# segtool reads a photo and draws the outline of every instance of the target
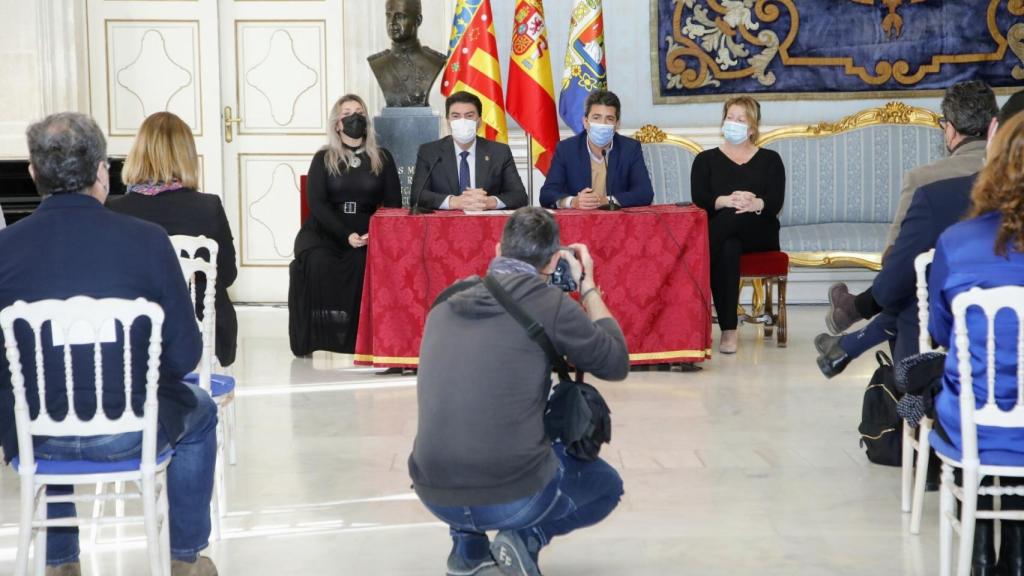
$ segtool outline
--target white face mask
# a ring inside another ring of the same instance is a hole
[[[454,140],[461,145],[467,145],[473,142],[476,136],[478,126],[476,121],[462,118],[450,122],[451,133]]]

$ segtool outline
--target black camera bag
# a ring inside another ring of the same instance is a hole
[[[510,296],[493,276],[488,275],[484,279],[485,287],[517,322],[526,330],[531,339],[538,343],[548,356],[559,377],[559,382],[554,386],[546,407],[544,421],[546,434],[552,442],[559,441],[565,446],[566,453],[582,461],[595,461],[598,457],[602,444],[611,442],[611,410],[597,389],[582,381],[582,371],[577,370],[575,382],[569,375],[569,368],[563,356],[557,352],[544,330],[543,325],[536,321],[517,303]]]

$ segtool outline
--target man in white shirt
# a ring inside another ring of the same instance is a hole
[[[410,202],[426,208],[473,211],[503,209],[516,209],[526,205],[528,201],[525,189],[508,146],[476,135],[481,123],[482,103],[478,97],[467,92],[455,92],[446,99],[446,117],[451,135],[434,142],[423,144],[418,152]]]

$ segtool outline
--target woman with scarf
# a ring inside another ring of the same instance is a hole
[[[401,189],[397,169],[391,153],[378,144],[363,101],[359,96],[350,94],[339,99],[331,109],[328,122],[328,144],[314,156],[308,171],[307,192],[310,216],[303,224],[295,240],[294,259],[290,266],[289,309],[289,333],[292,352],[297,356],[305,356],[317,350],[345,353],[354,352],[366,260],[370,216],[380,207],[402,207]]]
[[[218,246],[215,304],[216,321],[215,354],[221,366],[230,366],[235,360],[238,328],[236,314],[227,292],[237,276],[233,238],[223,206],[218,196],[199,191],[199,163],[191,128],[177,116],[168,112],[157,112],[147,118],[142,124],[124,165],[122,176],[128,192],[122,197],[108,199],[107,206],[112,210],[158,224],[170,235],[205,236],[216,241]],[[197,285],[197,292],[202,289],[201,281]]]
[[[778,219],[785,197],[785,169],[779,153],[755,146],[761,117],[759,103],[748,95],[728,99],[723,106],[722,131],[725,140],[722,146],[702,152],[695,158],[691,172],[691,192],[694,203],[708,212],[711,279],[711,288],[721,333],[719,351],[723,354],[735,354],[738,342],[738,322],[737,309],[739,297],[740,258],[743,253],[778,251],[780,223]]]

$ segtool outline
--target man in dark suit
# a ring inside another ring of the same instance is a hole
[[[446,99],[446,116],[451,136],[422,145],[418,152],[413,183],[411,189],[414,197],[410,200],[425,208],[474,211],[501,209],[515,209],[525,206],[528,202],[526,191],[515,165],[510,148],[506,145],[477,136],[482,114],[482,103],[478,97],[467,92],[455,92]]]
[[[651,205],[654,196],[652,184],[644,161],[640,143],[633,139],[617,134],[621,118],[621,103],[613,92],[599,91],[591,94],[586,100],[583,123],[586,130],[580,134],[559,143],[541,192],[541,205],[550,208],[595,209],[608,206],[630,207]]]
[[[916,353],[919,332],[914,261],[918,255],[935,247],[938,238],[945,229],[959,221],[969,208],[971,191],[977,174],[939,181],[919,188],[915,193],[902,225],[895,244],[883,263],[883,268],[875,278],[871,288],[872,294],[884,311],[878,315],[863,330],[835,337],[824,332],[815,338],[815,344],[821,354],[818,358],[819,369],[829,378],[841,372],[851,360],[878,343],[873,334],[878,331],[886,336],[880,340],[895,340],[894,355],[897,361]]]
[[[166,233],[159,227],[103,208],[110,187],[105,138],[96,123],[82,114],[64,113],[48,117],[28,128],[30,172],[43,201],[35,212],[0,233],[0,310],[19,300],[65,299],[78,295],[100,298],[142,298],[159,304],[164,312],[158,393],[158,451],[174,446],[175,453],[168,469],[169,522],[173,576],[210,576],[218,573],[210,560],[197,554],[208,545],[216,445],[217,407],[203,389],[182,383],[182,376],[195,369],[201,356],[202,342],[178,261]],[[35,454],[39,460],[105,460],[140,457],[141,433],[110,436],[89,436],[72,443],[64,439],[36,439]],[[47,542],[47,576],[79,576],[77,528],[51,528]],[[124,405],[121,340],[118,336],[103,348],[104,382],[110,393],[103,395],[102,404],[107,414],[120,414]],[[7,462],[18,454],[11,377],[6,357],[0,357],[0,437]],[[80,416],[95,413],[98,402],[93,387],[92,346],[72,346],[74,381],[84,386],[73,398]],[[133,383],[144,383],[148,329],[138,325],[132,329]],[[51,410],[67,403],[63,378],[48,378],[46,396]],[[47,374],[63,374],[63,355],[59,347],[46,346],[43,363]],[[49,505],[49,518],[75,516],[74,503]],[[16,337],[23,350],[31,349],[33,337],[25,325],[16,325]],[[26,387],[32,397],[37,384],[33,365],[25,364]],[[130,401],[139,410],[146,394],[143,385],[133,385]],[[48,494],[71,494],[70,486],[50,486]]]

